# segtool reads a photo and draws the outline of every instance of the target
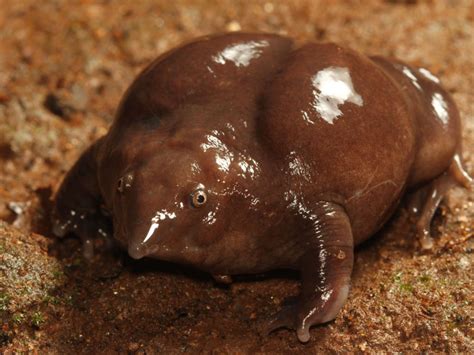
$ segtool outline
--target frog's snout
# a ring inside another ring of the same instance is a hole
[[[136,243],[130,243],[128,247],[128,255],[134,259],[138,259],[136,260],[143,258],[147,253],[145,245],[143,245],[143,243],[134,244]]]

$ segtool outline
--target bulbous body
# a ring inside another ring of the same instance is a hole
[[[57,195],[54,221],[56,234],[77,233],[85,242],[87,251],[98,230],[106,235],[106,218],[99,211],[102,204],[112,218],[114,238],[136,258],[147,256],[192,265],[217,275],[261,272],[276,268],[293,268],[301,271],[302,291],[297,303],[284,309],[273,321],[270,329],[284,326],[296,328],[300,341],[309,340],[309,326],[333,319],[347,298],[352,267],[354,246],[372,236],[391,215],[407,189],[421,189],[412,207],[419,215],[418,227],[423,247],[430,247],[429,223],[440,200],[451,185],[458,182],[467,186],[471,179],[461,165],[460,120],[455,104],[434,75],[424,68],[414,68],[396,60],[365,56],[334,44],[311,43],[296,47],[291,39],[275,35],[235,33],[201,38],[162,55],[143,71],[125,94],[109,133],[88,149],[67,175]]]

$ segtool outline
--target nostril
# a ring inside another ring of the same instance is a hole
[[[124,190],[124,178],[120,178],[118,181],[117,185],[117,189],[121,194]]]
[[[118,192],[123,193],[125,190],[126,189],[131,187],[134,179],[134,175],[131,173],[127,173],[127,174],[123,176],[118,180],[117,184],[117,188]]]

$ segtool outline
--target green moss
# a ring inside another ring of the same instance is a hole
[[[2,292],[0,294],[0,311],[4,311],[8,310],[8,307],[10,302],[10,298],[6,293]]]
[[[57,297],[49,295],[47,295],[43,298],[43,302],[47,304],[56,305],[60,304],[61,302],[61,300]]]
[[[44,322],[44,318],[41,312],[37,311],[39,312],[32,313],[34,314],[31,317],[31,325],[37,328],[41,328],[40,327]]]
[[[419,279],[420,282],[425,283],[429,283],[427,282],[431,281],[431,277],[429,275],[425,274],[423,274]]]
[[[22,323],[25,317],[24,314],[20,313],[14,313],[12,316],[12,321],[16,324],[18,325]]]
[[[400,286],[399,285],[401,291],[408,292],[413,292],[414,288],[413,285],[405,283],[401,283]]]
[[[403,274],[402,272],[398,272],[394,275],[393,280],[395,283],[399,283],[401,280]]]

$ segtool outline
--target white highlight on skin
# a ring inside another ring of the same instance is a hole
[[[230,61],[237,67],[248,66],[252,60],[258,58],[264,50],[261,50],[269,45],[268,41],[264,40],[260,41],[250,41],[248,42],[235,44],[228,46],[218,54],[211,58],[217,63],[223,65]]]
[[[162,210],[158,212],[157,211],[155,215],[151,220],[152,223],[145,238],[142,243],[144,243],[148,241],[152,236],[156,230],[159,226],[159,221],[161,221],[167,219],[172,219],[176,218],[176,213],[172,212],[171,213],[165,210]]]
[[[335,290],[331,289],[323,292],[320,297],[322,301],[322,303],[312,309],[305,317],[302,322],[302,328],[305,329],[309,328],[313,323],[311,323],[307,326],[306,324],[311,317],[317,312],[315,311],[319,311],[324,308],[325,304],[327,303],[334,291]],[[309,340],[309,334],[304,334],[304,338],[301,340],[305,341]],[[322,322],[324,322],[329,321],[327,320],[323,320]],[[335,316],[330,319],[329,320],[330,320],[334,318]],[[337,311],[340,309],[338,307]],[[333,312],[328,312],[331,313]]]
[[[319,274],[322,279],[320,280],[324,282],[326,279],[325,275],[325,271],[327,256],[327,251],[321,243],[321,249],[318,256],[319,258],[319,269],[320,267]]]
[[[199,145],[204,152],[211,150],[215,150],[215,161],[219,170],[229,173],[231,164],[235,161],[242,172],[237,174],[244,178],[254,178],[259,174],[260,170],[258,163],[251,157],[245,154],[239,153],[236,158],[234,153],[229,150],[226,144],[222,142],[218,136],[220,132],[214,130],[212,135],[206,135],[206,142]],[[229,126],[229,130],[234,130],[233,126]]]
[[[289,171],[290,175],[295,176],[299,176],[303,178],[307,181],[309,182],[311,180],[311,176],[310,167],[302,160],[298,157],[296,152],[292,151],[288,156],[289,161],[288,164]]]
[[[191,169],[193,173],[197,174],[201,172],[201,169],[197,163],[192,163],[191,165]]]
[[[351,77],[348,68],[338,67],[329,67],[320,71],[312,77],[312,84],[314,88],[313,93],[314,99],[312,106],[327,123],[333,124],[335,120],[344,113],[338,107],[348,101],[358,106],[363,106],[363,99],[354,89]],[[313,123],[305,111],[303,111],[303,119],[309,123]]]
[[[250,204],[252,205],[250,206],[254,206],[253,207],[260,203],[260,201],[257,197],[253,197],[251,200]]]
[[[407,76],[411,81],[415,87],[416,87],[420,90],[422,90],[421,86],[419,85],[418,80],[416,77],[409,68],[404,66],[402,70],[403,74]]]
[[[246,173],[249,168],[249,166],[247,162],[243,161],[239,162],[238,164],[243,172]]]
[[[304,121],[310,124],[314,124],[315,122],[310,119],[308,112],[302,110],[302,112],[301,110],[302,116]]]
[[[258,163],[252,157],[243,155],[244,154],[239,154],[239,160],[238,165],[242,173],[237,174],[244,178],[248,177],[252,179],[259,175],[260,171],[260,169]]]
[[[333,303],[331,308],[327,311],[326,316],[326,317],[321,319],[321,322],[325,323],[326,322],[333,320],[337,315],[340,309],[342,308],[346,301],[349,293],[349,284],[345,284],[338,289],[338,294],[335,296],[337,297]],[[330,294],[329,297],[331,296]]]
[[[448,106],[441,93],[434,93],[432,97],[432,99],[431,104],[437,116],[440,120],[442,123],[447,124],[449,119],[448,108]]]
[[[327,302],[328,301],[330,297],[333,292],[332,288],[331,290],[325,292],[321,295],[321,299],[325,302]]]
[[[203,219],[203,222],[209,224],[207,225],[211,225],[215,223],[216,221],[216,217],[215,219],[217,209],[217,207],[215,211],[210,211],[207,216]]]
[[[159,224],[154,222],[151,225],[145,238],[143,241],[143,243],[147,242],[151,237],[154,233],[155,231],[159,226]]]
[[[260,202],[260,200],[255,196],[247,189],[242,189],[236,184],[226,187],[223,191],[219,193],[222,196],[240,196],[249,201],[250,201],[250,208],[256,210],[258,210],[257,206]]]
[[[228,123],[226,123],[226,128],[228,129],[229,133],[229,134],[234,141],[236,138],[235,133],[235,129],[232,124]]]
[[[434,82],[439,84],[440,82],[440,80],[428,70],[424,68],[420,68],[418,71],[426,78]]]
[[[219,170],[226,172],[228,172],[231,163],[233,159],[234,155],[221,140],[217,137],[213,135],[206,135],[207,142],[200,145],[204,152],[206,152],[211,149],[216,150],[215,160]]]
[[[459,154],[455,154],[453,158],[456,164],[458,169],[463,177],[467,185],[473,183],[474,179],[470,177],[470,175],[464,170],[462,162],[461,163],[461,158]]]
[[[229,155],[224,155],[224,156],[216,154],[216,162],[219,167],[219,169],[225,172],[227,172],[229,171],[229,167],[231,163],[231,156]]]
[[[284,193],[284,197],[286,201],[290,201],[290,202],[287,208],[296,210],[298,214],[299,214],[304,218],[306,218],[312,221],[318,222],[318,219],[316,215],[312,213],[312,211],[308,208],[306,206],[303,202],[304,201],[300,201],[297,195],[294,191],[290,190],[289,191]]]

